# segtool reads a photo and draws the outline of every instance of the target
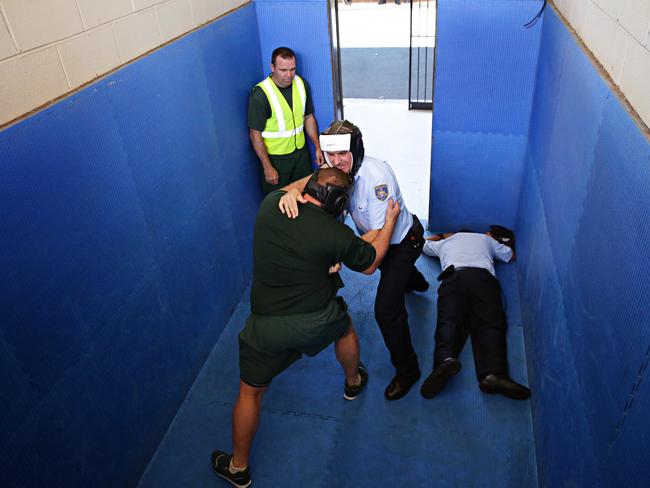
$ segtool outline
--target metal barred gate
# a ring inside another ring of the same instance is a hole
[[[410,110],[431,110],[433,103],[433,89],[435,54],[436,4],[436,0],[411,0],[409,60],[409,82],[408,97]]]

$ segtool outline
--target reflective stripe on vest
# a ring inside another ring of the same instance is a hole
[[[258,84],[262,89],[267,97],[272,111],[271,118],[266,121],[265,129],[262,134],[268,154],[279,155],[288,154],[305,146],[304,125],[304,115],[306,103],[306,92],[303,80],[296,75],[292,83],[292,107],[289,106],[285,98],[272,80],[270,76]]]

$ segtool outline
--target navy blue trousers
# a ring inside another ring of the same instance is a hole
[[[385,344],[389,351],[391,361],[395,368],[398,376],[408,380],[419,378],[420,372],[417,356],[413,348],[409,329],[408,318],[405,302],[405,292],[415,287],[425,279],[414,265],[421,253],[424,242],[422,225],[414,215],[414,223],[409,233],[399,244],[391,245],[379,268],[381,272],[381,276],[377,291],[375,302],[375,317],[383,337]]]
[[[463,348],[468,336],[471,336],[473,353],[477,377],[481,379],[488,374],[507,374],[506,316],[502,304],[500,283],[489,271],[479,268],[462,268],[453,272],[449,277],[444,279],[438,290],[438,313],[435,340],[434,366],[449,357],[457,358]]]

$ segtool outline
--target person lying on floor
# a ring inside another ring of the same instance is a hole
[[[471,337],[476,373],[481,391],[492,394],[501,394],[513,399],[522,400],[529,398],[530,390],[512,380],[508,374],[506,334],[506,317],[502,303],[500,283],[495,276],[494,259],[508,263],[515,259],[514,244],[514,233],[508,229],[500,226],[492,226],[485,234],[463,231],[439,234],[427,238],[423,251],[426,255],[440,258],[442,272],[438,278],[441,282],[438,292],[438,310],[435,337],[434,364],[432,373],[426,378],[421,387],[421,395],[426,398],[433,398],[441,391],[449,379],[460,371],[461,365],[458,358],[469,334]]]
[[[255,222],[253,241],[253,279],[251,289],[251,313],[239,337],[240,390],[233,412],[233,455],[215,449],[210,460],[215,473],[235,486],[245,488],[251,485],[248,467],[249,452],[258,427],[262,398],[272,380],[303,355],[314,356],[335,342],[335,352],[345,374],[344,399],[355,400],[367,382],[368,373],[359,360],[359,342],[343,299],[336,294],[343,284],[338,272],[341,262],[353,271],[372,275],[386,254],[400,213],[398,202],[389,201],[382,230],[360,238],[348,227],[337,219],[346,206],[353,179],[337,168],[326,168],[315,172],[309,180],[302,196],[304,201],[298,219],[288,219],[279,211],[278,203],[284,192],[280,190],[269,193],[262,203]]]

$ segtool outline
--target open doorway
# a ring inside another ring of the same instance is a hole
[[[416,1],[412,4],[406,2],[378,4],[376,0],[372,2],[354,0],[348,4],[342,1],[336,5],[338,13],[338,47],[341,88],[340,101],[345,118],[357,124],[362,129],[367,154],[387,160],[394,169],[408,209],[426,223],[428,219],[432,126],[433,55],[435,38],[435,0]]]

